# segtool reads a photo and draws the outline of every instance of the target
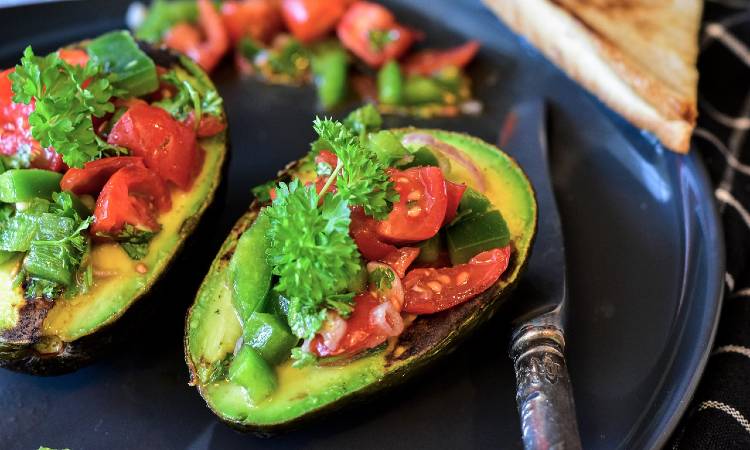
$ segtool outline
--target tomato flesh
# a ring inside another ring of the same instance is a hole
[[[71,65],[78,66],[85,66],[88,62],[90,58],[86,51],[79,49],[59,49],[58,52],[58,56],[64,61]]]
[[[328,348],[323,342],[322,336],[318,334],[314,337],[310,343],[310,351],[315,355],[319,357],[335,356],[345,354],[354,354],[366,349],[374,347],[383,343],[387,339],[386,335],[375,331],[370,322],[370,315],[373,310],[381,304],[380,300],[372,293],[368,291],[360,294],[355,297],[354,302],[355,306],[351,314],[346,320],[346,331],[335,349]]]
[[[203,114],[196,130],[195,126],[195,116],[194,111],[190,111],[188,118],[184,122],[187,127],[191,129],[195,129],[198,138],[200,138],[213,136],[225,130],[227,126],[226,122],[223,118],[215,116],[216,115]]]
[[[394,169],[389,169],[391,178],[399,195],[399,201],[393,205],[393,209],[386,219],[378,223],[377,232],[384,240],[397,243],[422,241],[433,237],[439,230],[444,220],[447,207],[447,198],[445,180],[441,170],[437,167],[416,167],[401,171]]]
[[[97,236],[115,236],[121,232],[126,223],[138,228],[156,232],[161,228],[156,220],[157,212],[162,213],[167,212],[171,207],[171,199],[168,187],[161,178],[152,171],[144,167],[134,165],[121,168],[112,175],[103,187],[97,200],[94,212],[94,222],[91,227],[91,234]]]
[[[510,245],[500,249],[493,249],[480,253],[472,258],[468,263],[448,268],[437,269],[433,268],[426,268],[414,269],[408,273],[403,281],[405,295],[404,312],[416,314],[430,314],[445,310],[465,302],[486,290],[494,284],[508,267],[510,255]]]
[[[372,67],[378,67],[391,59],[397,59],[404,55],[415,40],[415,33],[396,22],[394,15],[387,9],[379,4],[363,1],[358,1],[349,7],[337,27],[337,34],[343,45]],[[376,33],[382,37],[380,44],[375,44],[373,37]]]
[[[409,75],[416,75],[429,76],[447,67],[452,67],[463,68],[471,62],[478,52],[480,45],[477,41],[471,41],[454,48],[443,50],[424,50],[410,55],[404,62],[402,66],[405,73]]]
[[[132,104],[114,126],[108,138],[108,143],[122,146],[130,150],[134,156],[143,157],[146,166],[165,180],[170,181],[183,190],[188,190],[202,165],[202,154],[196,142],[196,134],[192,129],[181,123],[176,121],[163,109],[139,101]]]
[[[262,42],[268,42],[274,35],[280,31],[282,24],[279,8],[275,3],[269,0],[245,0],[241,1],[226,1],[222,3],[221,10],[222,20],[232,42],[236,43],[247,36]]]
[[[333,29],[344,13],[348,2],[345,0],[282,0],[282,16],[287,27],[298,40],[307,43],[316,40],[324,36]]]
[[[352,209],[351,215],[350,234],[357,245],[359,251],[366,260],[371,261],[376,261],[381,260],[398,251],[397,247],[382,241],[377,232],[378,225],[376,220],[366,215],[361,207],[356,207]]]
[[[136,166],[145,168],[143,157],[129,156],[123,156],[119,157],[109,157],[85,163],[83,168],[70,168],[65,174],[60,183],[61,190],[72,192],[77,195],[90,194],[98,194],[112,175],[123,167]]]
[[[446,180],[446,184],[447,204],[445,217],[442,225],[447,225],[456,217],[459,204],[464,193],[467,187],[465,184],[458,184]]]
[[[381,261],[387,264],[395,271],[399,278],[403,278],[408,269],[418,256],[420,252],[420,249],[415,247],[401,247],[403,248],[398,248],[381,259]]]

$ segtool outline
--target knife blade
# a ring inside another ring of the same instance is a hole
[[[526,272],[514,296],[516,307],[510,351],[514,364],[517,385],[516,398],[521,421],[524,446],[527,450],[548,449],[581,449],[581,443],[578,431],[572,389],[565,358],[565,328],[567,293],[565,251],[563,233],[552,184],[547,143],[546,106],[542,99],[534,99],[516,105],[505,119],[499,141],[500,147],[510,152],[528,175],[536,193],[539,212],[536,239]]]

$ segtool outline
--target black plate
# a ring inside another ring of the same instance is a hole
[[[480,117],[429,121],[388,120],[388,125],[416,124],[469,132],[490,141],[497,140],[501,119],[516,100],[546,95],[553,105],[551,141],[555,179],[566,237],[571,301],[569,357],[583,442],[586,448],[652,448],[664,443],[686,406],[704,366],[716,324],[723,273],[723,243],[706,176],[697,157],[671,154],[606,110],[511,33],[475,0],[431,2],[429,8],[409,0],[393,5],[404,22],[426,30],[430,44],[447,45],[473,36],[485,44],[479,59],[472,70],[487,111]],[[5,449],[31,449],[43,445],[78,449],[161,448],[451,448],[520,447],[512,368],[507,356],[508,317],[498,317],[452,355],[403,388],[331,416],[305,429],[268,440],[238,434],[216,421],[195,390],[188,387],[181,343],[183,315],[210,261],[232,223],[248,205],[250,187],[274,176],[276,170],[304,153],[313,136],[311,121],[316,113],[314,90],[264,86],[239,80],[228,65],[215,74],[229,112],[233,148],[227,200],[220,216],[210,218],[161,289],[159,309],[120,347],[96,365],[60,378],[38,378],[7,372],[0,373],[0,442]],[[47,5],[0,11],[0,67],[12,66],[27,43],[47,52],[69,41],[88,37],[121,25],[127,1],[87,2]]]

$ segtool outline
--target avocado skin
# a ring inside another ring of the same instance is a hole
[[[158,290],[164,290],[163,294],[169,294],[165,286],[171,284],[170,281],[180,283],[179,279],[170,280],[179,270],[165,270],[156,277],[142,295],[135,298],[121,318],[111,324],[103,326],[92,333],[70,342],[66,342],[59,353],[51,354],[42,354],[35,350],[34,344],[39,337],[41,327],[47,311],[53,305],[48,300],[36,299],[26,304],[31,307],[30,314],[22,314],[19,325],[0,334],[0,367],[22,373],[41,376],[55,376],[73,372],[91,363],[112,351],[115,346],[125,340],[128,333],[142,329],[145,317],[155,314],[157,310],[165,307],[157,301],[160,296]],[[230,146],[229,134],[225,132],[226,136],[221,171],[213,181],[218,184],[211,195],[204,200],[204,209],[198,215],[198,221],[188,217],[183,223],[193,223],[177,249],[171,256],[173,266],[180,265],[181,256],[186,242],[192,234],[199,233],[208,225],[200,218],[219,214],[229,187],[226,182],[229,165]],[[179,54],[166,48],[157,47],[139,40],[139,47],[159,65],[165,67],[182,66]]]
[[[526,257],[519,268],[516,278],[502,289],[500,280],[472,300],[436,314],[418,316],[405,330],[399,338],[395,347],[403,346],[407,349],[396,358],[391,353],[386,358],[389,363],[411,359],[415,361],[388,372],[379,381],[293,419],[269,425],[249,424],[228,419],[206,404],[224,424],[238,431],[253,434],[259,437],[270,437],[316,423],[330,414],[365,401],[373,395],[404,383],[416,376],[438,359],[453,352],[469,335],[488,321],[499,311],[516,287],[529,261],[529,254],[535,242],[538,225],[538,209],[536,205],[536,193],[533,186],[524,174],[535,204],[534,211],[534,221]],[[240,235],[251,226],[262,207],[269,204],[254,200],[245,214],[239,218],[226,240],[232,243],[216,259],[226,262],[230,260]],[[205,399],[206,394],[197,374],[197,369],[190,356],[188,333],[193,304],[186,315],[184,342],[185,360],[189,369],[191,386],[196,386],[201,396]],[[278,173],[276,182],[289,182],[293,171],[301,164],[301,160],[290,163]],[[439,131],[409,128],[391,130],[397,132],[428,131]],[[484,141],[468,135],[463,136],[469,140],[487,145]],[[515,263],[515,251],[509,266]],[[516,161],[506,154],[519,167]]]

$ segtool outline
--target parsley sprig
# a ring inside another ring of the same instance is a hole
[[[112,86],[112,75],[105,74],[99,66],[90,60],[85,67],[74,66],[65,62],[55,52],[43,57],[35,55],[30,46],[25,49],[21,63],[10,76],[14,97],[13,102],[28,104],[35,98],[35,107],[29,118],[32,135],[44,147],[52,147],[61,154],[65,163],[72,167],[82,167],[84,163],[97,158],[100,154],[100,144],[93,127],[92,116],[101,117],[115,110],[110,100],[113,96],[121,94]]]
[[[398,201],[398,195],[393,186],[386,171],[387,167],[378,159],[377,155],[363,145],[359,136],[348,127],[338,121],[316,118],[313,127],[323,141],[328,142],[338,159],[338,163],[329,179],[335,179],[338,193],[352,205],[358,205],[363,207],[366,214],[381,220],[386,218],[392,208],[392,204]]]
[[[289,183],[280,183],[276,190],[276,198],[272,206],[264,210],[270,220],[271,225],[268,234],[271,243],[268,254],[275,275],[280,276],[276,290],[289,299],[288,321],[294,334],[302,338],[311,338],[320,328],[326,316],[326,309],[333,309],[346,316],[350,312],[353,293],[346,292],[348,281],[356,276],[362,266],[356,245],[349,234],[350,211],[348,202],[340,195],[324,194],[322,205],[314,186],[302,186],[299,180],[295,179]]]

